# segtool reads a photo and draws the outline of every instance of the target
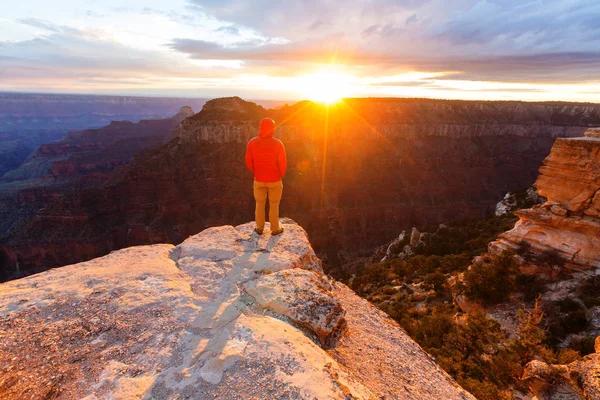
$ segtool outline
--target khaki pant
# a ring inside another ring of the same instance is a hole
[[[265,225],[265,209],[267,197],[268,194],[269,206],[269,217],[270,227],[272,232],[279,230],[279,206],[282,195],[283,185],[281,180],[276,182],[262,182],[254,181],[253,187],[254,195],[256,202],[255,217],[257,230],[263,230]]]

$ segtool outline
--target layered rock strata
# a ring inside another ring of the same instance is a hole
[[[298,399],[474,399],[459,387],[395,322],[340,283],[328,281],[303,229],[290,220],[283,220],[284,234],[276,237],[254,235],[252,224],[211,228],[189,238],[177,247],[165,244],[128,248],[94,260],[53,270],[0,285],[0,398],[10,399],[59,397],[65,399],[143,398]]]
[[[540,174],[535,185],[541,195],[549,200],[541,205],[516,212],[520,219],[512,230],[502,234],[498,240],[490,245],[491,252],[498,252],[508,248],[517,249],[526,241],[534,252],[555,251],[562,256],[568,265],[579,268],[600,268],[600,139],[597,129],[587,130],[584,137],[574,138],[558,138],[540,170]]]

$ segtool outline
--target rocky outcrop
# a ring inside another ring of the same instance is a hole
[[[508,215],[515,210],[523,208],[527,208],[545,201],[538,193],[536,188],[530,187],[524,192],[516,192],[507,193],[501,201],[496,204],[495,213],[497,217]]]
[[[540,175],[535,185],[538,189],[540,195],[546,197],[548,201],[542,205],[516,212],[520,219],[512,230],[500,236],[499,240],[489,246],[494,253],[507,248],[517,249],[523,242],[527,242],[534,252],[554,251],[564,258],[568,265],[579,268],[589,268],[600,267],[600,140],[597,136],[597,130],[588,130],[582,138],[557,139],[549,155],[540,169]]]
[[[581,360],[573,362],[567,365],[549,365],[541,361],[535,360],[530,362],[526,367],[522,379],[527,382],[531,390],[538,400],[595,400],[600,399],[600,336],[596,340],[596,353],[586,356]]]
[[[255,235],[252,224],[211,228],[189,238],[177,247],[165,244],[128,248],[94,260],[53,270],[0,285],[0,398],[14,399],[59,397],[65,399],[141,398],[302,399],[474,399],[436,365],[433,360],[388,317],[340,283],[328,281],[303,229],[290,220],[283,220],[284,234],[276,237]],[[331,340],[323,347],[324,336]]]
[[[94,190],[63,191],[52,196],[36,191],[27,193],[31,198],[44,199],[36,202],[36,212],[20,217],[18,226],[0,245],[0,274],[14,277],[17,263],[22,273],[75,262],[132,245],[166,242],[176,244],[206,227],[247,221],[253,218],[253,199],[249,185],[252,179],[243,162],[247,140],[256,134],[256,126],[261,117],[268,115],[278,121],[277,135],[285,143],[289,160],[281,212],[305,226],[318,253],[332,266],[362,254],[370,254],[374,248],[405,229],[487,214],[505,193],[530,186],[535,180],[540,163],[547,156],[555,137],[581,136],[589,124],[600,124],[600,106],[570,104],[502,102],[469,102],[405,99],[350,99],[329,109],[309,101],[269,110],[238,98],[226,98],[209,101],[200,113],[182,122],[176,138],[165,145],[141,152],[122,171],[111,173],[109,182]]]

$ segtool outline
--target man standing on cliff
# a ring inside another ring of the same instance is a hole
[[[283,144],[280,140],[273,138],[275,123],[272,118],[263,118],[259,125],[259,135],[248,142],[246,154],[246,164],[248,168],[254,175],[253,191],[256,202],[255,217],[256,225],[255,232],[262,235],[265,223],[265,209],[267,196],[269,201],[269,219],[271,231],[271,235],[278,235],[283,233],[283,228],[279,226],[279,206],[283,188],[282,179],[286,172],[287,164],[286,152]]]

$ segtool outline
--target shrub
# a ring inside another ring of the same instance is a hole
[[[441,313],[435,313],[431,315],[424,317],[420,322],[414,337],[424,348],[438,348],[443,345],[444,342],[443,337],[454,330],[454,323],[452,317],[449,315]]]
[[[595,336],[591,336],[593,337],[588,337],[581,339],[576,340],[572,342],[568,347],[578,352],[582,357],[589,354],[593,354],[595,351]]]
[[[561,312],[566,313],[572,312],[574,311],[581,310],[582,308],[581,304],[578,302],[570,298],[566,298],[555,302]]]
[[[519,291],[523,294],[525,301],[532,301],[538,297],[538,295],[543,294],[546,290],[545,284],[539,277],[535,275],[531,275],[519,274],[516,278],[516,286]]]
[[[548,249],[536,256],[536,261],[542,264],[549,266],[555,266],[562,267],[565,265],[566,261],[562,255],[557,251],[553,249]]]
[[[579,288],[577,292],[578,296],[581,298],[585,305],[585,306],[589,308],[600,305],[600,276],[596,275],[587,279]]]
[[[437,294],[441,294],[447,281],[447,277],[439,271],[435,271],[437,272],[427,274],[424,278],[424,282],[427,286],[432,288]]]
[[[557,363],[560,364],[568,364],[581,358],[581,356],[580,352],[570,348],[563,348],[558,351],[557,356]]]
[[[534,255],[531,250],[531,244],[525,240],[521,240],[518,244],[516,250],[516,254],[517,254],[527,261],[530,262],[534,260]]]
[[[491,257],[489,262],[480,261],[473,264],[470,270],[466,271],[464,275],[464,292],[469,298],[487,305],[496,304],[507,299],[510,294],[514,291],[518,269],[518,264],[512,254],[505,250],[502,254]]]
[[[562,319],[561,323],[567,334],[574,333],[578,333],[582,331],[588,327],[588,321],[585,310],[576,310],[571,312],[570,312]]]

